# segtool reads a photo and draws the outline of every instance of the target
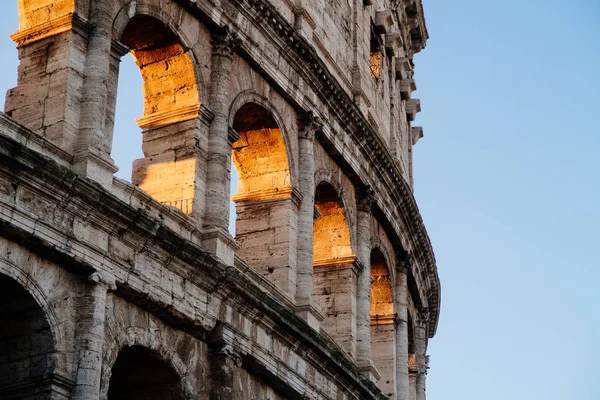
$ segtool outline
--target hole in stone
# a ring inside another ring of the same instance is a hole
[[[113,143],[111,155],[119,170],[116,174],[117,177],[131,182],[133,161],[143,157],[142,148],[142,136],[141,131],[135,120],[138,117],[143,114],[143,106],[144,102],[142,88],[143,81],[138,67],[135,63],[130,53],[122,57],[119,69],[119,81],[115,114],[115,121]]]

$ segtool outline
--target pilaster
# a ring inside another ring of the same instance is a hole
[[[233,343],[234,343],[235,334],[226,323],[220,323],[214,328],[210,338],[210,400],[235,400],[234,393],[234,369],[242,366],[242,359],[239,354],[235,350]]]
[[[370,305],[371,299],[370,293],[371,281],[371,271],[370,267],[371,247],[370,243],[371,237],[370,221],[371,217],[371,207],[375,200],[373,189],[369,186],[365,186],[358,191],[356,196],[357,212],[357,258],[363,267],[359,272],[357,283],[357,366],[364,371],[370,371],[371,361],[371,353],[370,355],[371,341]]]
[[[410,259],[408,255],[398,255],[399,260],[396,269],[395,296],[395,308],[397,316],[396,331],[396,378],[397,400],[409,400],[410,394],[409,374],[408,333],[408,312],[407,308],[408,302],[407,274],[410,263]]]
[[[315,173],[314,142],[317,132],[323,128],[322,121],[311,111],[301,112],[298,119],[299,125],[299,189],[302,195],[300,203],[298,216],[297,265],[296,313],[308,322],[311,327],[318,331],[323,317],[313,299],[313,253],[315,206],[314,208],[315,194]]]
[[[82,89],[81,106],[78,134],[75,144],[73,166],[74,170],[80,174],[96,181],[106,187],[112,186],[113,174],[118,170],[110,156],[111,146],[110,136],[106,133],[105,128],[108,94],[108,85],[110,70],[112,43],[112,11],[113,5],[111,1],[103,0],[91,2],[90,21],[92,28],[89,38],[85,64],[84,80]]]
[[[85,287],[83,295],[78,299],[77,310],[76,338],[79,351],[76,377],[76,381],[71,398],[75,400],[90,400],[99,399],[103,356],[106,305],[107,291],[116,289],[114,280],[107,278],[97,271],[88,277],[88,283]]]
[[[427,341],[427,329],[429,321],[429,313],[427,308],[423,308],[418,312],[415,330],[415,345],[416,365],[417,369],[416,376],[416,400],[426,400],[426,376],[428,368],[428,356],[426,355]]]
[[[210,235],[213,239],[210,246],[204,245],[228,265],[233,265],[235,249],[229,244],[233,241],[228,233],[231,161],[232,147],[235,138],[230,138],[228,121],[229,87],[232,59],[237,48],[241,47],[241,39],[227,25],[218,29],[212,33],[211,42],[212,49],[210,108],[214,116],[209,129],[207,164],[207,183],[205,208],[203,221],[204,233]],[[221,251],[228,247],[231,249],[226,251]],[[229,239],[221,240],[228,235]],[[213,234],[220,231],[218,235]]]

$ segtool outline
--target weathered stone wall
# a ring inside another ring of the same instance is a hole
[[[410,124],[420,106],[412,98],[412,56],[423,48],[426,34],[420,1],[398,1],[373,5],[368,1],[297,1],[235,0],[230,2],[135,0],[80,1],[52,3],[20,2],[20,31],[14,34],[21,61],[17,86],[7,94],[6,114],[0,114],[0,272],[8,291],[21,297],[29,316],[12,325],[16,331],[0,331],[0,371],[13,371],[0,377],[0,394],[7,398],[27,398],[35,388],[49,398],[147,398],[250,399],[254,398],[369,399],[388,397],[424,399],[427,339],[435,333],[439,310],[439,284],[432,249],[412,195],[411,148],[422,132]],[[144,158],[135,162],[132,184],[114,178],[115,167],[110,155],[121,56],[132,51],[144,81],[145,111],[137,121],[142,131]],[[237,237],[227,234],[231,161],[240,175]],[[371,76],[369,55],[381,51],[380,77]],[[11,320],[18,309],[0,309],[0,318]],[[8,350],[17,335],[30,345]],[[150,374],[163,384],[148,380]]]

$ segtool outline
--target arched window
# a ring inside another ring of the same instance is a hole
[[[31,398],[50,394],[52,390],[51,383],[43,379],[53,373],[55,356],[54,343],[49,324],[43,311],[32,296],[16,281],[0,274],[0,398]]]
[[[111,152],[111,156],[119,170],[116,174],[117,177],[132,182],[132,166],[135,159],[143,158],[142,145],[142,135],[135,119],[142,114],[144,101],[142,89],[143,81],[139,69],[130,52],[122,57],[113,59],[111,68],[117,70],[110,76],[114,78],[110,84],[114,88],[108,92],[116,96],[115,100],[118,105],[115,110],[114,117],[113,144]],[[116,76],[120,77],[121,83],[117,88],[118,80]],[[107,118],[112,118],[110,112]]]
[[[370,263],[371,268],[371,357],[381,377],[378,382],[378,386],[385,395],[394,397],[396,392],[395,375],[395,367],[396,363],[395,352],[396,348],[395,343],[395,315],[393,301],[393,294],[390,276],[387,262],[382,252],[377,248],[372,250]]]
[[[144,15],[136,15],[128,23],[117,42],[113,44],[113,57],[117,58],[129,51],[141,74],[143,93],[143,115],[135,120],[142,131],[142,147],[143,157],[134,161],[132,171],[132,182],[161,203],[179,208],[186,214],[195,214],[194,201],[200,178],[198,142],[202,133],[198,117],[200,108],[199,89],[193,60],[190,50],[186,49],[177,35],[164,23],[152,17]],[[116,81],[118,73],[118,62],[112,64],[110,81]],[[127,84],[126,90],[131,90],[127,81],[120,78],[121,86]],[[107,118],[111,118],[111,110],[109,106]],[[120,44],[124,45],[124,49],[119,49]]]
[[[184,396],[179,377],[174,369],[150,350],[140,346],[132,346],[124,349],[120,352],[112,369],[108,392],[108,400],[183,400]]]
[[[241,137],[232,145],[232,160],[238,178],[237,185],[237,193],[232,195],[236,210],[235,237],[240,246],[237,254],[245,261],[273,283],[293,300],[295,295],[296,275],[295,255],[293,251],[296,247],[296,229],[299,199],[291,183],[289,162],[284,139],[281,129],[271,112],[261,105],[250,101],[237,110],[233,119],[233,128]]]
[[[345,214],[343,204],[336,190],[328,183],[323,182],[316,187],[315,198],[316,217],[314,223],[314,240],[313,285],[314,299],[321,309],[325,317],[321,327],[350,355],[354,358],[356,351],[356,287],[357,275],[354,263],[356,258],[352,251],[349,226]]]

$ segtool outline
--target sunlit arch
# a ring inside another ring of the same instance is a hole
[[[371,285],[371,315],[372,323],[377,323],[378,319],[386,320],[394,316],[393,293],[391,279],[387,260],[383,252],[378,248],[374,248],[371,253],[370,271],[372,284]]]
[[[331,263],[335,260],[340,263],[352,263],[355,258],[352,248],[350,231],[343,201],[334,187],[328,182],[322,181],[317,186],[315,194],[315,207],[318,211],[318,215],[315,219],[314,224],[314,265],[326,263]]]
[[[262,197],[271,197],[280,194],[289,196],[292,189],[289,162],[283,136],[279,127],[272,114],[263,107],[255,103],[247,103],[236,112],[233,123],[233,128],[239,133],[240,137],[233,145],[233,162],[239,176],[238,187],[238,194],[235,199],[246,198],[256,193],[258,201]]]
[[[244,108],[251,104],[261,107],[269,118],[273,120],[282,138],[289,171],[289,177],[290,185],[297,187],[297,174],[295,170],[295,159],[292,140],[290,136],[293,132],[293,127],[287,125],[281,117],[280,112],[274,104],[265,97],[250,89],[240,92],[234,99],[231,104],[229,111],[229,126],[233,127],[236,131],[240,128],[240,122],[235,120],[240,117],[240,112]]]
[[[191,52],[185,48],[180,39],[165,23],[151,16],[139,14],[130,19],[119,40],[128,47],[143,77],[144,106],[144,116],[137,120],[139,125],[143,128],[154,127],[196,118],[200,108],[199,86]]]

